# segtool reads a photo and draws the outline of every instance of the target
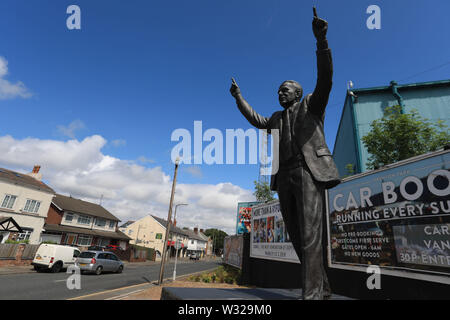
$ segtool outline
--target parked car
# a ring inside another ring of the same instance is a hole
[[[105,249],[112,250],[124,250],[118,245],[107,245],[105,248]]]
[[[105,247],[101,246],[91,246],[87,248],[89,249],[87,250],[92,251],[104,251]]]
[[[99,275],[103,272],[113,272],[120,273],[124,270],[124,265],[122,261],[112,252],[99,251],[83,251],[79,256],[76,261],[76,266],[78,266],[82,272],[90,272]]]
[[[81,253],[79,249],[74,247],[61,245],[49,244],[41,244],[36,252],[35,256],[32,262],[33,267],[37,271],[46,270],[50,270],[55,273],[59,272],[63,269],[66,269],[69,265],[73,265],[76,259]]]
[[[189,256],[191,260],[199,260],[200,258],[200,254],[196,252],[194,252],[189,255]]]

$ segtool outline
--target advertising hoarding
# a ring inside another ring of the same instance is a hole
[[[299,259],[290,240],[281,214],[279,202],[280,201],[276,200],[265,204],[261,204],[253,207],[251,237],[250,256],[254,258],[264,259],[295,263],[300,263]]]
[[[327,211],[329,266],[343,269],[363,271],[370,265],[378,265],[385,274],[446,283],[450,283],[450,166],[450,151],[442,151],[409,159],[379,170],[354,176],[346,179],[336,187],[327,191]]]
[[[236,234],[250,233],[251,231],[251,225],[252,207],[261,203],[262,202],[239,202],[238,205],[237,211],[237,215]]]
[[[243,235],[234,235],[232,236],[228,236],[224,238],[224,246],[223,261],[224,263],[235,267],[240,269],[242,268],[243,248],[244,243],[243,240]]]

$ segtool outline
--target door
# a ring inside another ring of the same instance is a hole
[[[120,265],[119,259],[113,254],[109,254],[111,253],[107,254],[107,257],[109,261],[111,270],[109,271],[117,271]]]
[[[68,234],[65,242],[67,245],[71,245],[74,244],[77,236],[76,234]]]
[[[111,271],[111,265],[110,261],[107,256],[107,253],[99,253],[97,257],[97,264],[102,266],[103,267],[103,271]]]

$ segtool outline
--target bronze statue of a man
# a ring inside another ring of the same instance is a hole
[[[324,137],[324,115],[332,85],[332,59],[326,36],[328,24],[325,20],[318,18],[314,7],[314,16],[312,24],[317,43],[317,59],[318,73],[316,86],[313,93],[308,95],[301,100],[303,92],[301,85],[295,81],[289,80],[282,83],[278,91],[279,101],[284,110],[275,112],[270,118],[262,116],[255,112],[242,96],[239,87],[233,78],[230,93],[235,97],[238,108],[251,124],[257,128],[270,130],[278,129],[280,133],[279,150],[279,171],[271,177],[271,189],[277,191],[279,197],[281,212],[288,232],[296,252],[301,261],[301,275],[303,287],[302,294],[304,299],[321,299],[329,297],[331,293],[324,267],[322,244],[322,226],[325,189],[331,188],[340,183],[339,175]]]

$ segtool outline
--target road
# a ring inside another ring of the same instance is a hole
[[[130,264],[126,266],[122,274],[106,273],[98,276],[89,274],[85,274],[81,275],[81,289],[73,289],[71,290],[67,288],[67,280],[70,275],[64,272],[56,273],[32,273],[20,274],[0,275],[0,300],[63,300],[119,288],[131,286],[139,284],[150,283],[157,281],[159,277],[160,264],[157,263],[149,265]],[[218,261],[187,261],[177,263],[177,277],[184,275],[206,270],[214,269],[220,265]],[[174,264],[170,261],[165,267],[164,278],[172,278]]]

